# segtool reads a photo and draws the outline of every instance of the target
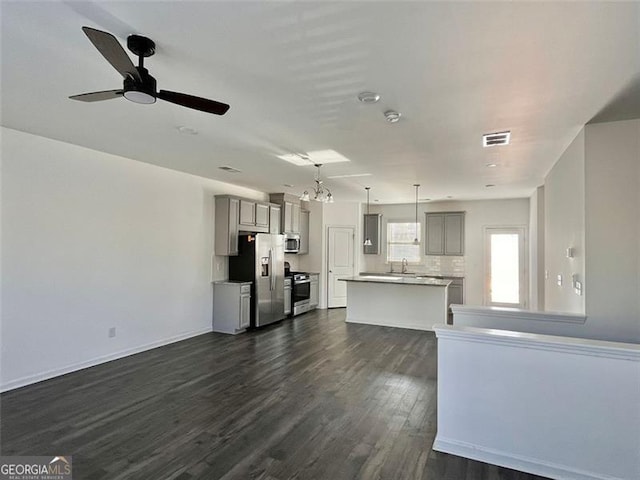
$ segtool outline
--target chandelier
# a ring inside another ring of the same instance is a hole
[[[320,178],[320,168],[323,164],[313,164],[317,169],[314,180],[315,184],[312,191],[313,195],[313,200],[320,202],[327,203],[333,203],[334,199],[332,193],[327,187],[323,185],[323,182]],[[305,190],[303,194],[300,196],[300,200],[305,201],[310,201],[310,192]]]

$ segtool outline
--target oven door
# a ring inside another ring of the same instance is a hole
[[[310,280],[306,279],[308,280],[295,281],[293,285],[293,305],[298,304],[304,302],[308,302],[310,298]]]

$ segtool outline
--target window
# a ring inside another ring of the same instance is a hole
[[[404,257],[410,263],[420,263],[421,259],[421,247],[420,243],[421,231],[420,224],[413,222],[387,222],[387,262],[401,262]],[[413,243],[416,236],[418,240],[417,244]]]
[[[512,228],[485,228],[486,262],[486,274],[487,272],[485,295],[485,303],[489,305],[525,308],[526,304],[525,232],[523,228],[516,227]]]

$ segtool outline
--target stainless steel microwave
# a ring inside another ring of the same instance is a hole
[[[300,234],[296,233],[284,233],[284,253],[298,253],[300,248]]]

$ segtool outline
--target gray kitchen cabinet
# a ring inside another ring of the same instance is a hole
[[[269,229],[270,225],[269,221],[270,215],[270,206],[267,204],[263,204],[257,203],[255,209],[255,226],[264,228]]]
[[[251,292],[251,282],[235,282],[223,281],[214,283],[213,316],[213,331],[221,333],[235,334],[240,333],[250,326]]]
[[[255,226],[256,222],[256,203],[251,201],[245,200],[240,200],[240,209],[239,224],[246,226]]]
[[[291,231],[295,233],[300,233],[300,219],[301,209],[299,204],[298,204],[293,203],[292,206],[291,230]]]
[[[369,246],[363,246],[363,254],[370,254],[379,255],[381,246],[381,214],[364,214],[364,226],[363,224],[364,239],[369,238],[372,244]]]
[[[310,293],[309,306],[316,309],[319,304],[319,274],[313,273],[310,276]]]
[[[285,315],[290,315],[292,312],[292,281],[291,277],[286,277],[284,281],[284,311]]]
[[[464,226],[465,214],[461,212],[457,213],[447,213],[444,217],[444,255],[454,255],[459,256],[464,255]]]
[[[426,232],[425,255],[451,255],[459,256],[464,255],[464,226],[465,212],[440,212],[438,213],[426,213]]]
[[[270,195],[270,201],[281,206],[281,231],[278,233],[300,233],[300,211],[301,211],[299,198],[294,195],[282,193],[274,193]]]
[[[298,254],[309,254],[309,228],[310,212],[306,210],[300,210],[299,232],[300,234],[300,245],[299,249]]]
[[[223,196],[217,196],[215,199],[215,230],[214,249],[215,255],[229,256],[238,254],[238,238],[239,208],[240,200],[236,198]]]
[[[464,304],[464,292],[463,279],[448,279],[452,281],[448,288],[448,308],[452,304]]]
[[[281,207],[271,204],[269,207],[269,233],[274,234],[281,234]]]

